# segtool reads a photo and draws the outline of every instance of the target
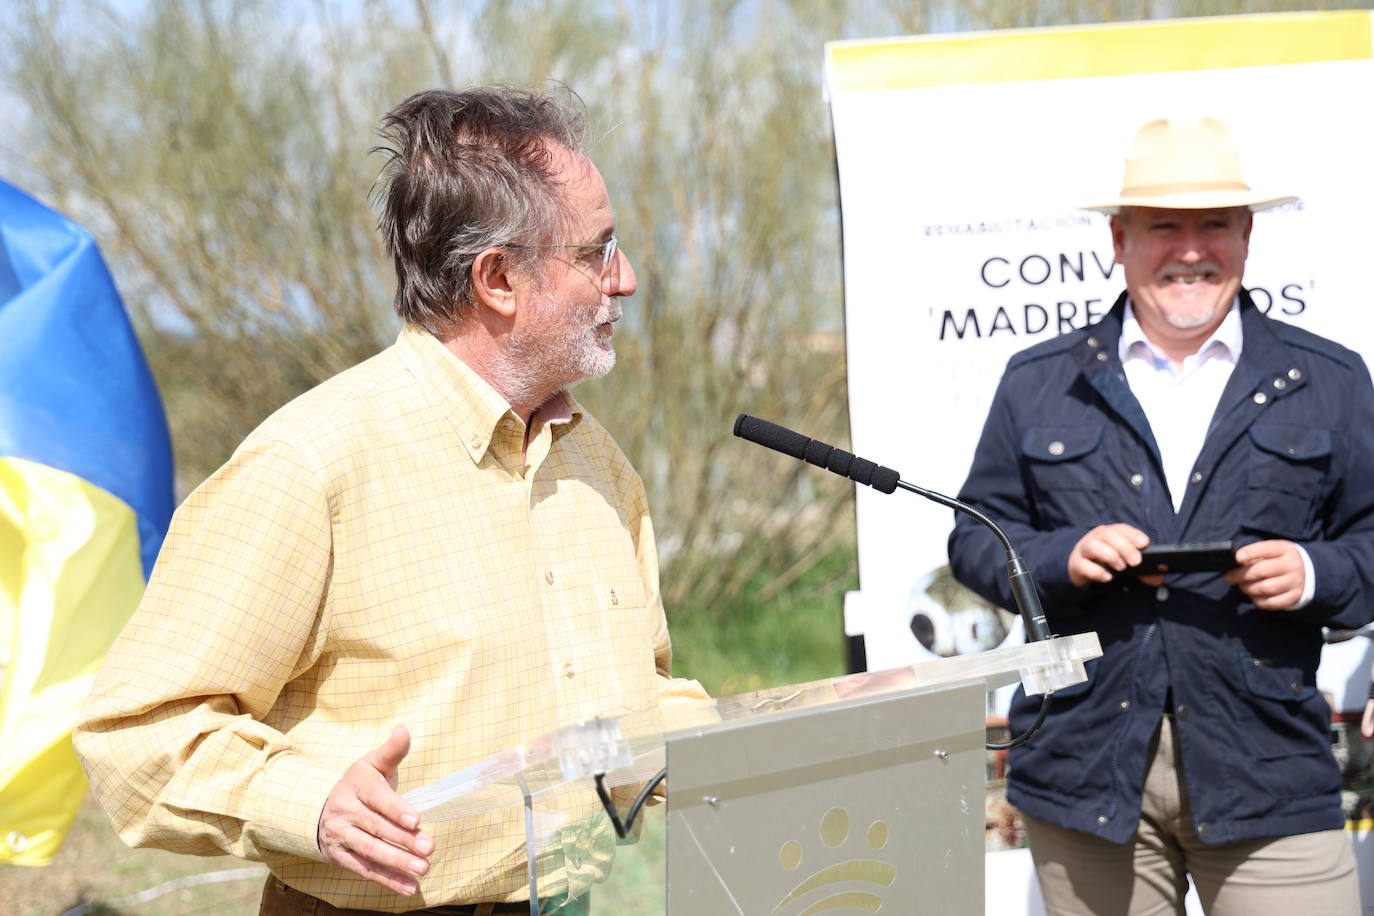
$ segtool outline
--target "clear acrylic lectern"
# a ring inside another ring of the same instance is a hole
[[[405,795],[430,823],[506,810],[523,812],[527,838],[528,878],[539,914],[618,916],[813,916],[820,913],[982,914],[983,888],[986,693],[1020,679],[1029,694],[1059,689],[1084,680],[1083,663],[1102,654],[1095,634],[1086,634],[707,701],[681,699],[641,713],[568,725]],[[667,828],[639,841],[635,830],[621,840],[597,793],[598,776],[623,821],[636,796],[667,768]]]

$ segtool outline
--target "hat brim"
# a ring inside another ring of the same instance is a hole
[[[1222,209],[1236,207],[1244,207],[1256,212],[1296,202],[1299,198],[1295,196],[1271,196],[1231,190],[1201,191],[1143,197],[1123,197],[1114,201],[1077,207],[1116,216],[1123,207],[1139,207],[1165,209]]]

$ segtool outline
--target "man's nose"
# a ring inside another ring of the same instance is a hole
[[[1177,241],[1176,255],[1180,260],[1190,263],[1202,260],[1205,254],[1205,241],[1204,234],[1196,229],[1187,227],[1182,230]]]
[[[634,269],[622,247],[618,248],[615,254],[614,261],[608,268],[606,282],[606,294],[615,297],[626,297],[631,296],[635,293],[637,286],[637,279]]]

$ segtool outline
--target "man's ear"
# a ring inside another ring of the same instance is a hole
[[[504,250],[495,247],[486,249],[477,255],[471,267],[471,293],[474,306],[487,308],[507,319],[514,317],[516,306],[516,298],[510,258]]]
[[[1114,246],[1114,262],[1123,263],[1126,230],[1124,224],[1124,216],[1119,213],[1111,215],[1109,223]]]

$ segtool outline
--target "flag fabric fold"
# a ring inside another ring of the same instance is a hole
[[[173,509],[171,448],[160,396],[111,277],[90,233],[0,180],[0,667],[0,863],[40,865],[51,861],[77,812],[86,784],[70,742],[71,725],[106,650],[133,611],[159,549]]]

